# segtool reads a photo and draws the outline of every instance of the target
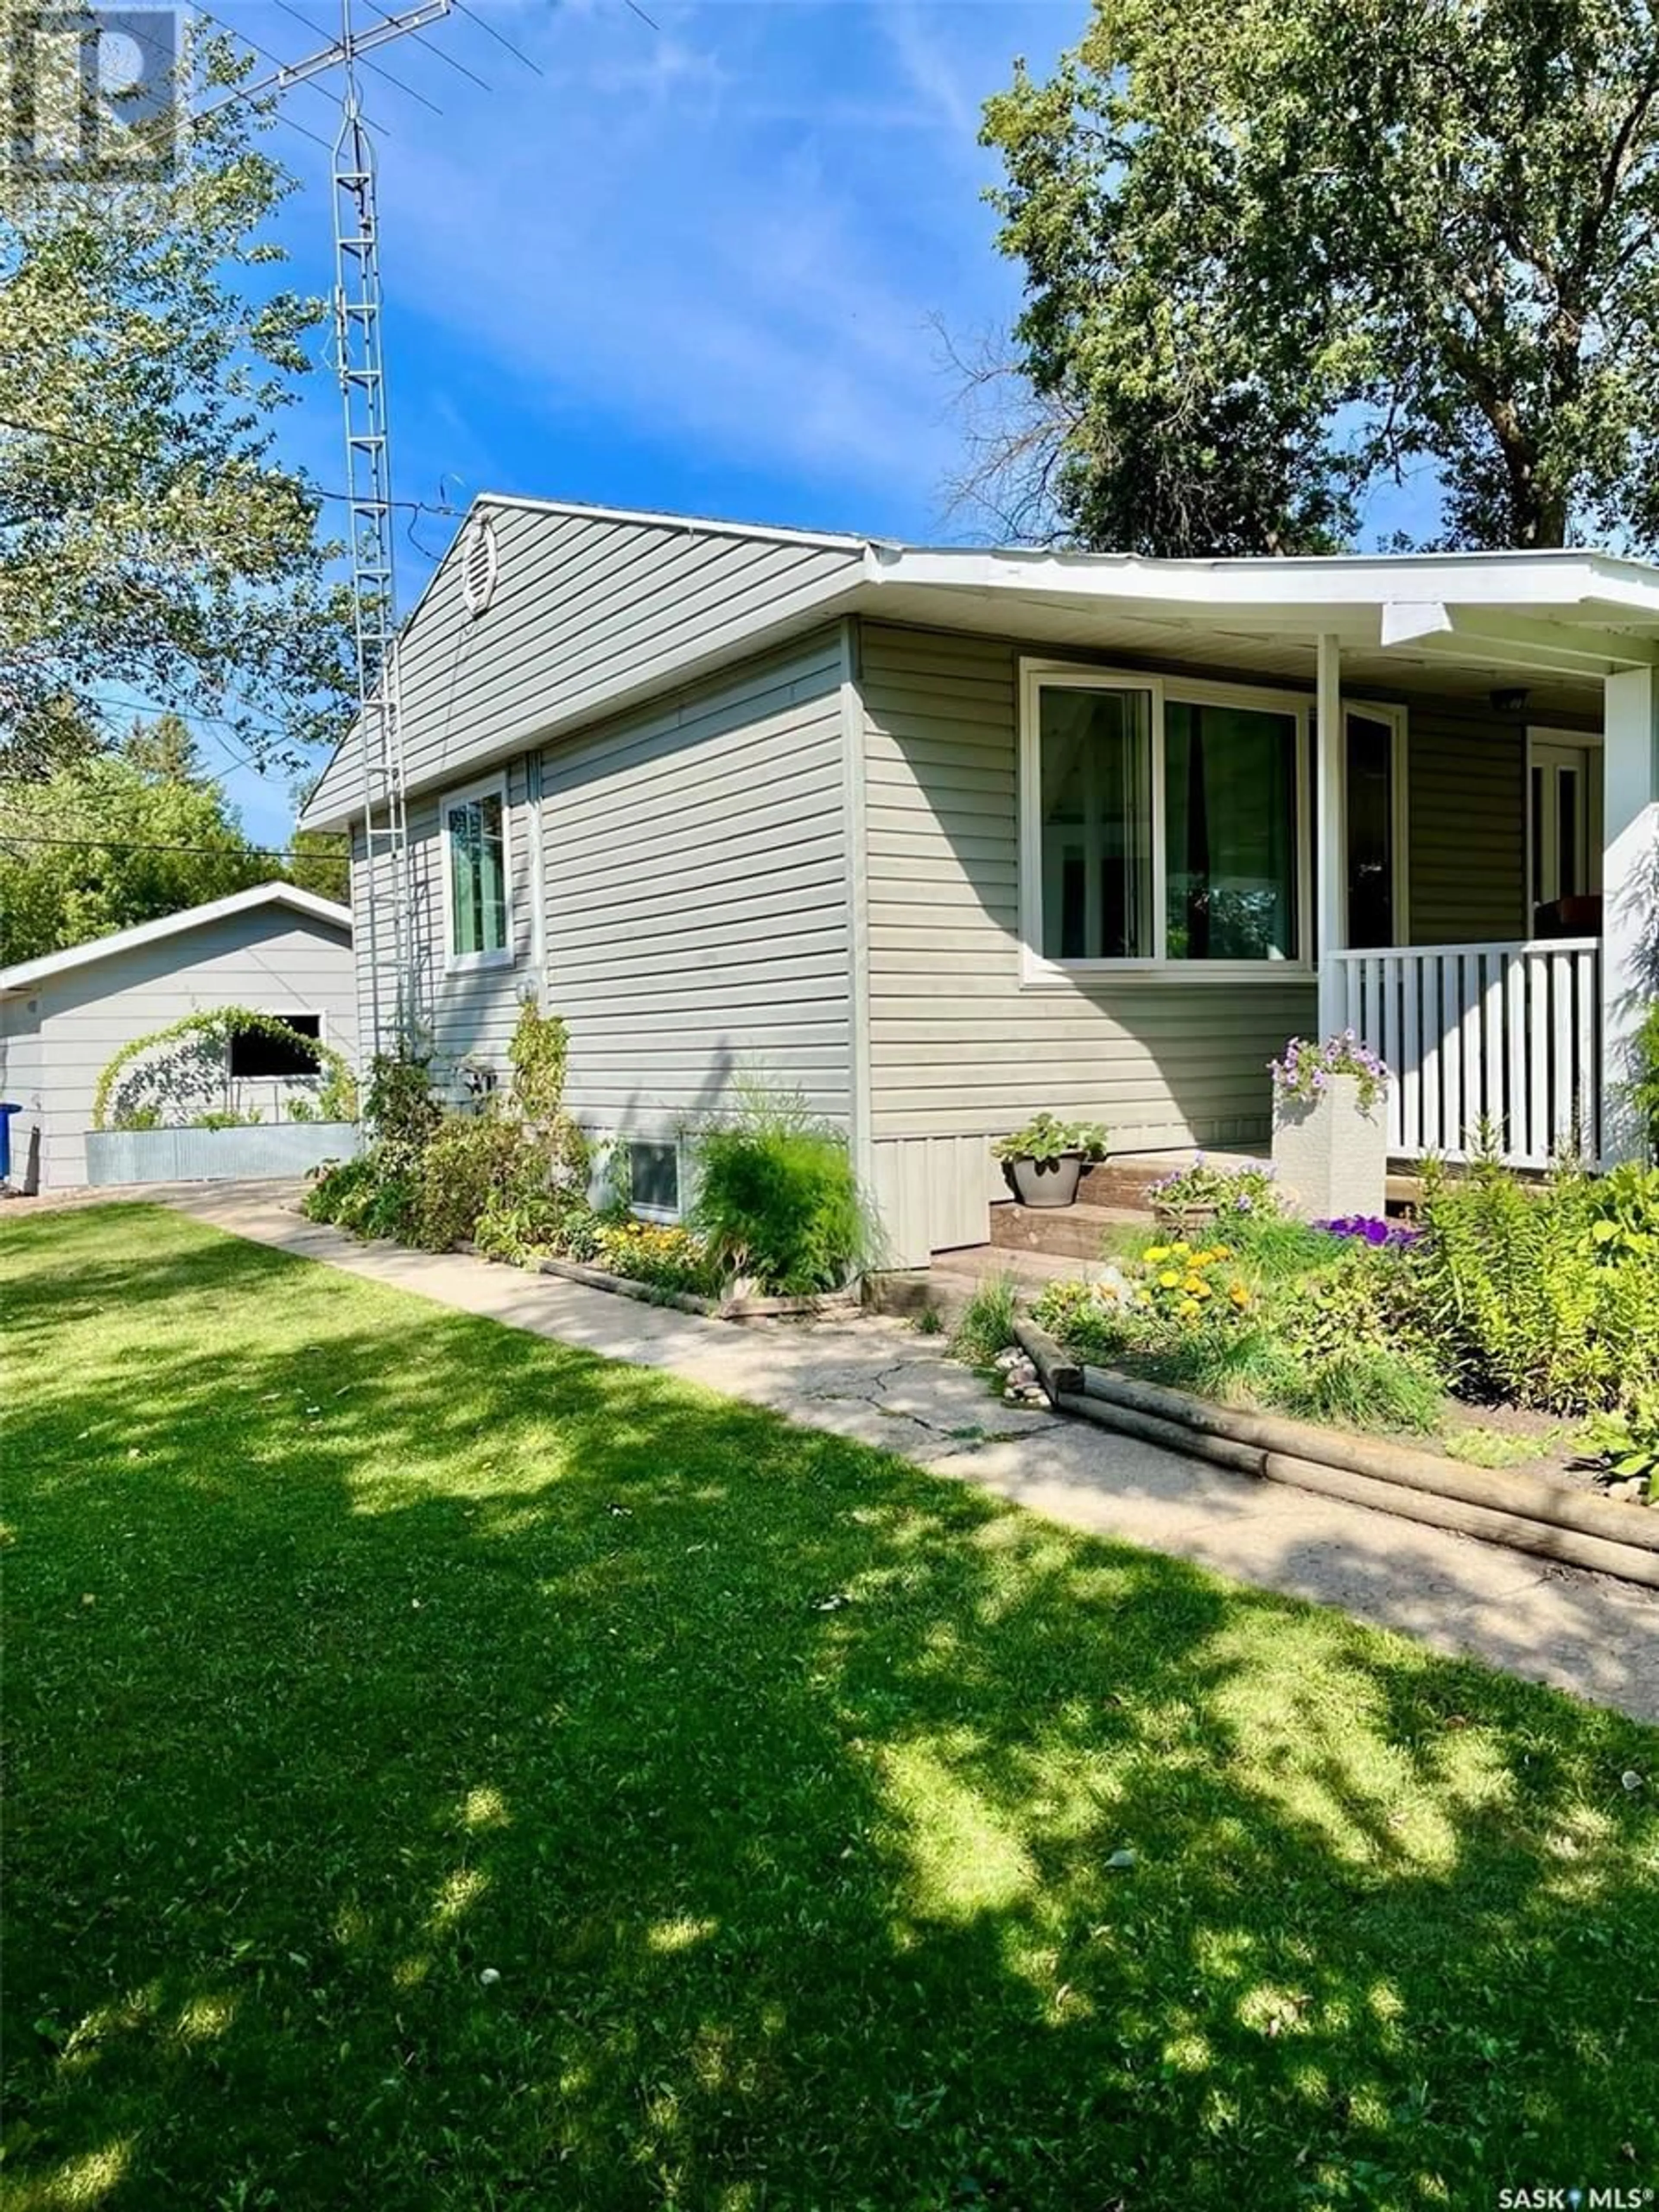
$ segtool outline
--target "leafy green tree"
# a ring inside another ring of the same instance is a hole
[[[1645,550],[1659,545],[1659,26],[1652,0],[1096,0],[1090,29],[1045,83],[1018,65],[1012,87],[988,103],[983,137],[1003,157],[1001,250],[1024,265],[1027,299],[1014,337],[1036,412],[1002,428],[976,472],[981,487],[1012,472],[1041,531],[1150,554],[1320,551],[1353,540],[1369,490],[1390,477],[1420,471],[1440,491],[1437,543],[1449,547],[1547,546],[1595,538]]]
[[[216,786],[154,775],[129,758],[102,755],[63,769],[46,779],[15,781],[0,789],[0,966],[29,959],[268,881],[281,872],[278,863],[252,849]]]
[[[301,887],[341,904],[349,904],[349,840],[341,835],[314,830],[295,830],[288,840],[290,851],[280,869],[272,871]]]
[[[175,712],[164,711],[149,722],[134,721],[121,748],[123,757],[152,781],[190,783],[202,783],[207,780],[199,747],[186,724]]]
[[[42,775],[64,758],[63,729],[104,720],[100,698],[109,685],[216,717],[245,753],[301,764],[313,747],[337,736],[349,665],[345,595],[331,580],[316,493],[275,457],[276,424],[312,362],[306,343],[324,308],[270,284],[270,270],[284,258],[268,227],[292,182],[258,144],[264,118],[234,101],[195,124],[174,176],[152,186],[33,186],[9,163],[0,204],[0,774]],[[234,82],[238,69],[222,41],[198,58],[210,81]],[[0,33],[14,52],[21,0],[0,0]]]

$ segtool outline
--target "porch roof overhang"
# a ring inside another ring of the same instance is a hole
[[[1602,679],[1620,669],[1659,664],[1659,567],[1589,551],[1161,562],[1127,556],[871,547],[864,566],[872,617],[1004,635],[1038,647],[1122,653],[1136,659],[1212,666],[1297,685],[1312,685],[1319,636],[1339,640],[1347,687],[1408,696],[1413,692],[1480,697],[1493,688],[1526,685],[1534,714],[1599,715]]]

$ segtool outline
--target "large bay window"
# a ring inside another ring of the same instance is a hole
[[[1288,694],[1031,665],[1025,669],[1022,769],[1024,939],[1037,969],[1107,963],[1260,973],[1267,963],[1308,964],[1307,702]]]
[[[496,965],[510,961],[505,794],[500,781],[448,795],[441,804],[447,954],[451,966]]]

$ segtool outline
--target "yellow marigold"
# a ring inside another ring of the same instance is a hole
[[[1218,1244],[1213,1248],[1215,1257],[1218,1260],[1224,1260],[1232,1257],[1232,1248],[1224,1244]]]
[[[1194,1298],[1188,1297],[1182,1302],[1177,1310],[1182,1317],[1189,1318],[1197,1316],[1200,1310],[1199,1304]]]
[[[1169,1248],[1160,1245],[1155,1245],[1146,1249],[1141,1255],[1144,1262],[1152,1265],[1169,1257]]]
[[[1250,1293],[1244,1285],[1236,1282],[1230,1288],[1228,1295],[1233,1304],[1239,1309],[1248,1306],[1250,1301]]]
[[[1158,1279],[1161,1285],[1167,1289],[1173,1289],[1178,1285],[1182,1279],[1178,1271],[1175,1269],[1167,1269],[1160,1273]]]

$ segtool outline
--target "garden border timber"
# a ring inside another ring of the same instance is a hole
[[[572,1281],[646,1303],[736,1323],[778,1318],[843,1317],[862,1310],[856,1285],[837,1292],[797,1296],[754,1296],[724,1302],[690,1292],[672,1291],[582,1262],[542,1256],[526,1270]],[[457,1253],[501,1265],[518,1264],[485,1253],[471,1240],[461,1240],[453,1248]]]
[[[1277,1417],[1228,1408],[1094,1366],[1081,1369],[1082,1389],[1054,1389],[1080,1371],[1057,1342],[1023,1317],[1016,1330],[1057,1407],[1094,1423],[1251,1477],[1280,1482],[1659,1589],[1659,1513],[1605,1500],[1532,1474],[1492,1476],[1438,1456]]]

